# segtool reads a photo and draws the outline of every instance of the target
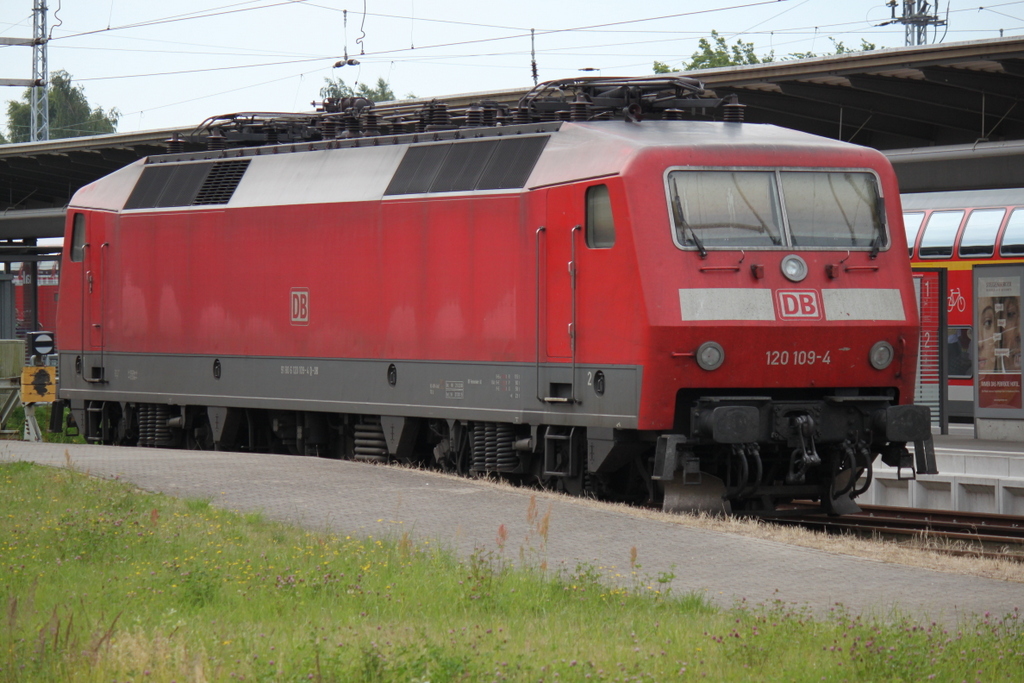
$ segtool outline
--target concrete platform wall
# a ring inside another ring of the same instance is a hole
[[[981,474],[958,474],[954,473],[925,476],[920,476],[915,479],[900,479],[895,469],[882,466],[874,471],[874,480],[870,489],[857,500],[866,504],[956,511],[1020,515],[1024,515],[1024,477],[988,476]],[[910,471],[906,470],[902,473],[907,476]]]

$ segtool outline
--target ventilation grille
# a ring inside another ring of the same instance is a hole
[[[231,198],[251,160],[246,159],[228,161],[215,163],[209,172],[202,186],[191,203],[195,205],[226,204]]]
[[[230,200],[251,160],[245,159],[206,163],[166,164],[146,166],[126,203],[124,210],[179,207],[194,205],[226,204]]]
[[[523,188],[549,138],[545,136],[534,137],[495,139],[467,142],[459,142],[409,147],[385,193],[391,195]]]

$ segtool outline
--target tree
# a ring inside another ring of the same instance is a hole
[[[679,71],[685,71],[730,66],[768,63],[775,60],[774,50],[758,58],[754,51],[754,44],[737,40],[735,45],[729,46],[724,39],[713,29],[710,40],[703,38],[698,43],[700,50],[692,54],[690,63],[684,62]],[[868,51],[878,49],[876,45],[862,39],[860,49],[847,48],[842,42],[830,37],[834,48],[833,52],[820,55],[813,52],[792,53],[782,58],[783,60],[800,59]],[[658,75],[675,71],[666,62],[657,61],[653,62],[653,72]]]
[[[65,70],[59,70],[51,74],[48,93],[49,115],[49,138],[54,139],[111,133],[115,133],[120,113],[115,107],[106,111],[101,107],[91,108],[85,95],[83,86],[72,86],[72,76]],[[13,143],[29,141],[31,137],[30,131],[31,117],[31,89],[26,89],[20,101],[8,102],[7,122],[9,141]]]
[[[820,56],[826,56],[871,51],[878,49],[875,43],[871,43],[864,39],[861,39],[861,45],[860,49],[847,48],[842,41],[837,41],[832,37],[828,37],[832,43],[834,48],[833,52],[820,55],[813,52],[796,53],[792,53],[784,59],[799,59],[812,58]]]
[[[725,39],[713,30],[710,41],[706,38],[701,38],[698,43],[699,50],[692,54],[690,63],[684,63],[684,71],[739,65],[744,65],[773,62],[774,58],[773,52],[759,58],[755,53],[753,43],[746,43],[738,39],[735,45],[728,46]]]
[[[343,82],[343,79],[325,78],[326,85],[319,91],[322,98],[334,97],[332,98],[362,97],[374,102],[393,101],[397,99],[390,86],[384,79],[379,77],[375,86],[371,87],[362,82],[354,89]]]
[[[774,58],[774,52],[759,58],[754,51],[754,44],[737,40],[735,45],[729,46],[724,38],[713,30],[710,38],[701,38],[698,43],[699,50],[691,55],[691,60],[683,63],[679,71],[687,71],[720,67],[772,62]],[[663,74],[677,71],[664,62],[654,61],[653,70],[655,74]]]

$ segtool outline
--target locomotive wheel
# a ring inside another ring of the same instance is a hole
[[[453,448],[454,458],[454,462],[451,463],[453,472],[461,476],[469,476],[472,458],[469,435],[465,429],[458,430],[458,444]]]
[[[214,450],[214,445],[212,431],[208,418],[204,410],[195,415],[192,422],[191,428],[187,429],[185,434],[186,448],[189,450]]]
[[[580,473],[572,477],[561,477],[557,478],[556,489],[574,497],[595,497],[587,495],[588,483],[587,473],[581,469]]]
[[[133,446],[137,444],[138,435],[136,413],[133,404],[124,404],[123,408],[119,411],[120,415],[114,431],[114,441],[116,445],[129,446]]]
[[[123,409],[119,403],[118,406],[117,416],[111,415],[111,421],[113,424],[113,441],[115,445],[135,445],[135,440],[137,432],[132,423],[135,413],[132,409],[130,402],[125,404]]]
[[[830,515],[836,516],[860,512],[861,508],[851,499],[850,492],[856,480],[856,469],[843,469],[828,481],[823,487],[821,498],[822,509]]]

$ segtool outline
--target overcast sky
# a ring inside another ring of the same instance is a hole
[[[885,48],[905,45],[903,25],[878,26],[892,17],[884,0],[648,0],[644,2],[548,0],[471,1],[385,0],[173,0],[166,2],[131,0],[49,0],[49,69],[70,71],[75,83],[83,86],[91,104],[120,110],[119,132],[196,125],[209,116],[240,111],[309,111],[326,77],[339,77],[349,84],[385,79],[397,95],[425,97],[531,86],[531,28],[540,81],[583,75],[650,75],[654,59],[678,68],[693,55],[699,39],[716,30],[732,44],[738,39],[754,44],[757,55],[834,51],[831,38],[857,48],[863,39]],[[946,43],[1024,34],[1024,2],[951,0],[939,3],[941,16],[949,21],[934,38]],[[32,37],[32,0],[1,0],[0,36]],[[0,78],[31,78],[32,50],[27,47],[0,47]],[[3,100],[21,98],[22,88],[2,88]],[[360,65],[332,68],[346,54]]]

